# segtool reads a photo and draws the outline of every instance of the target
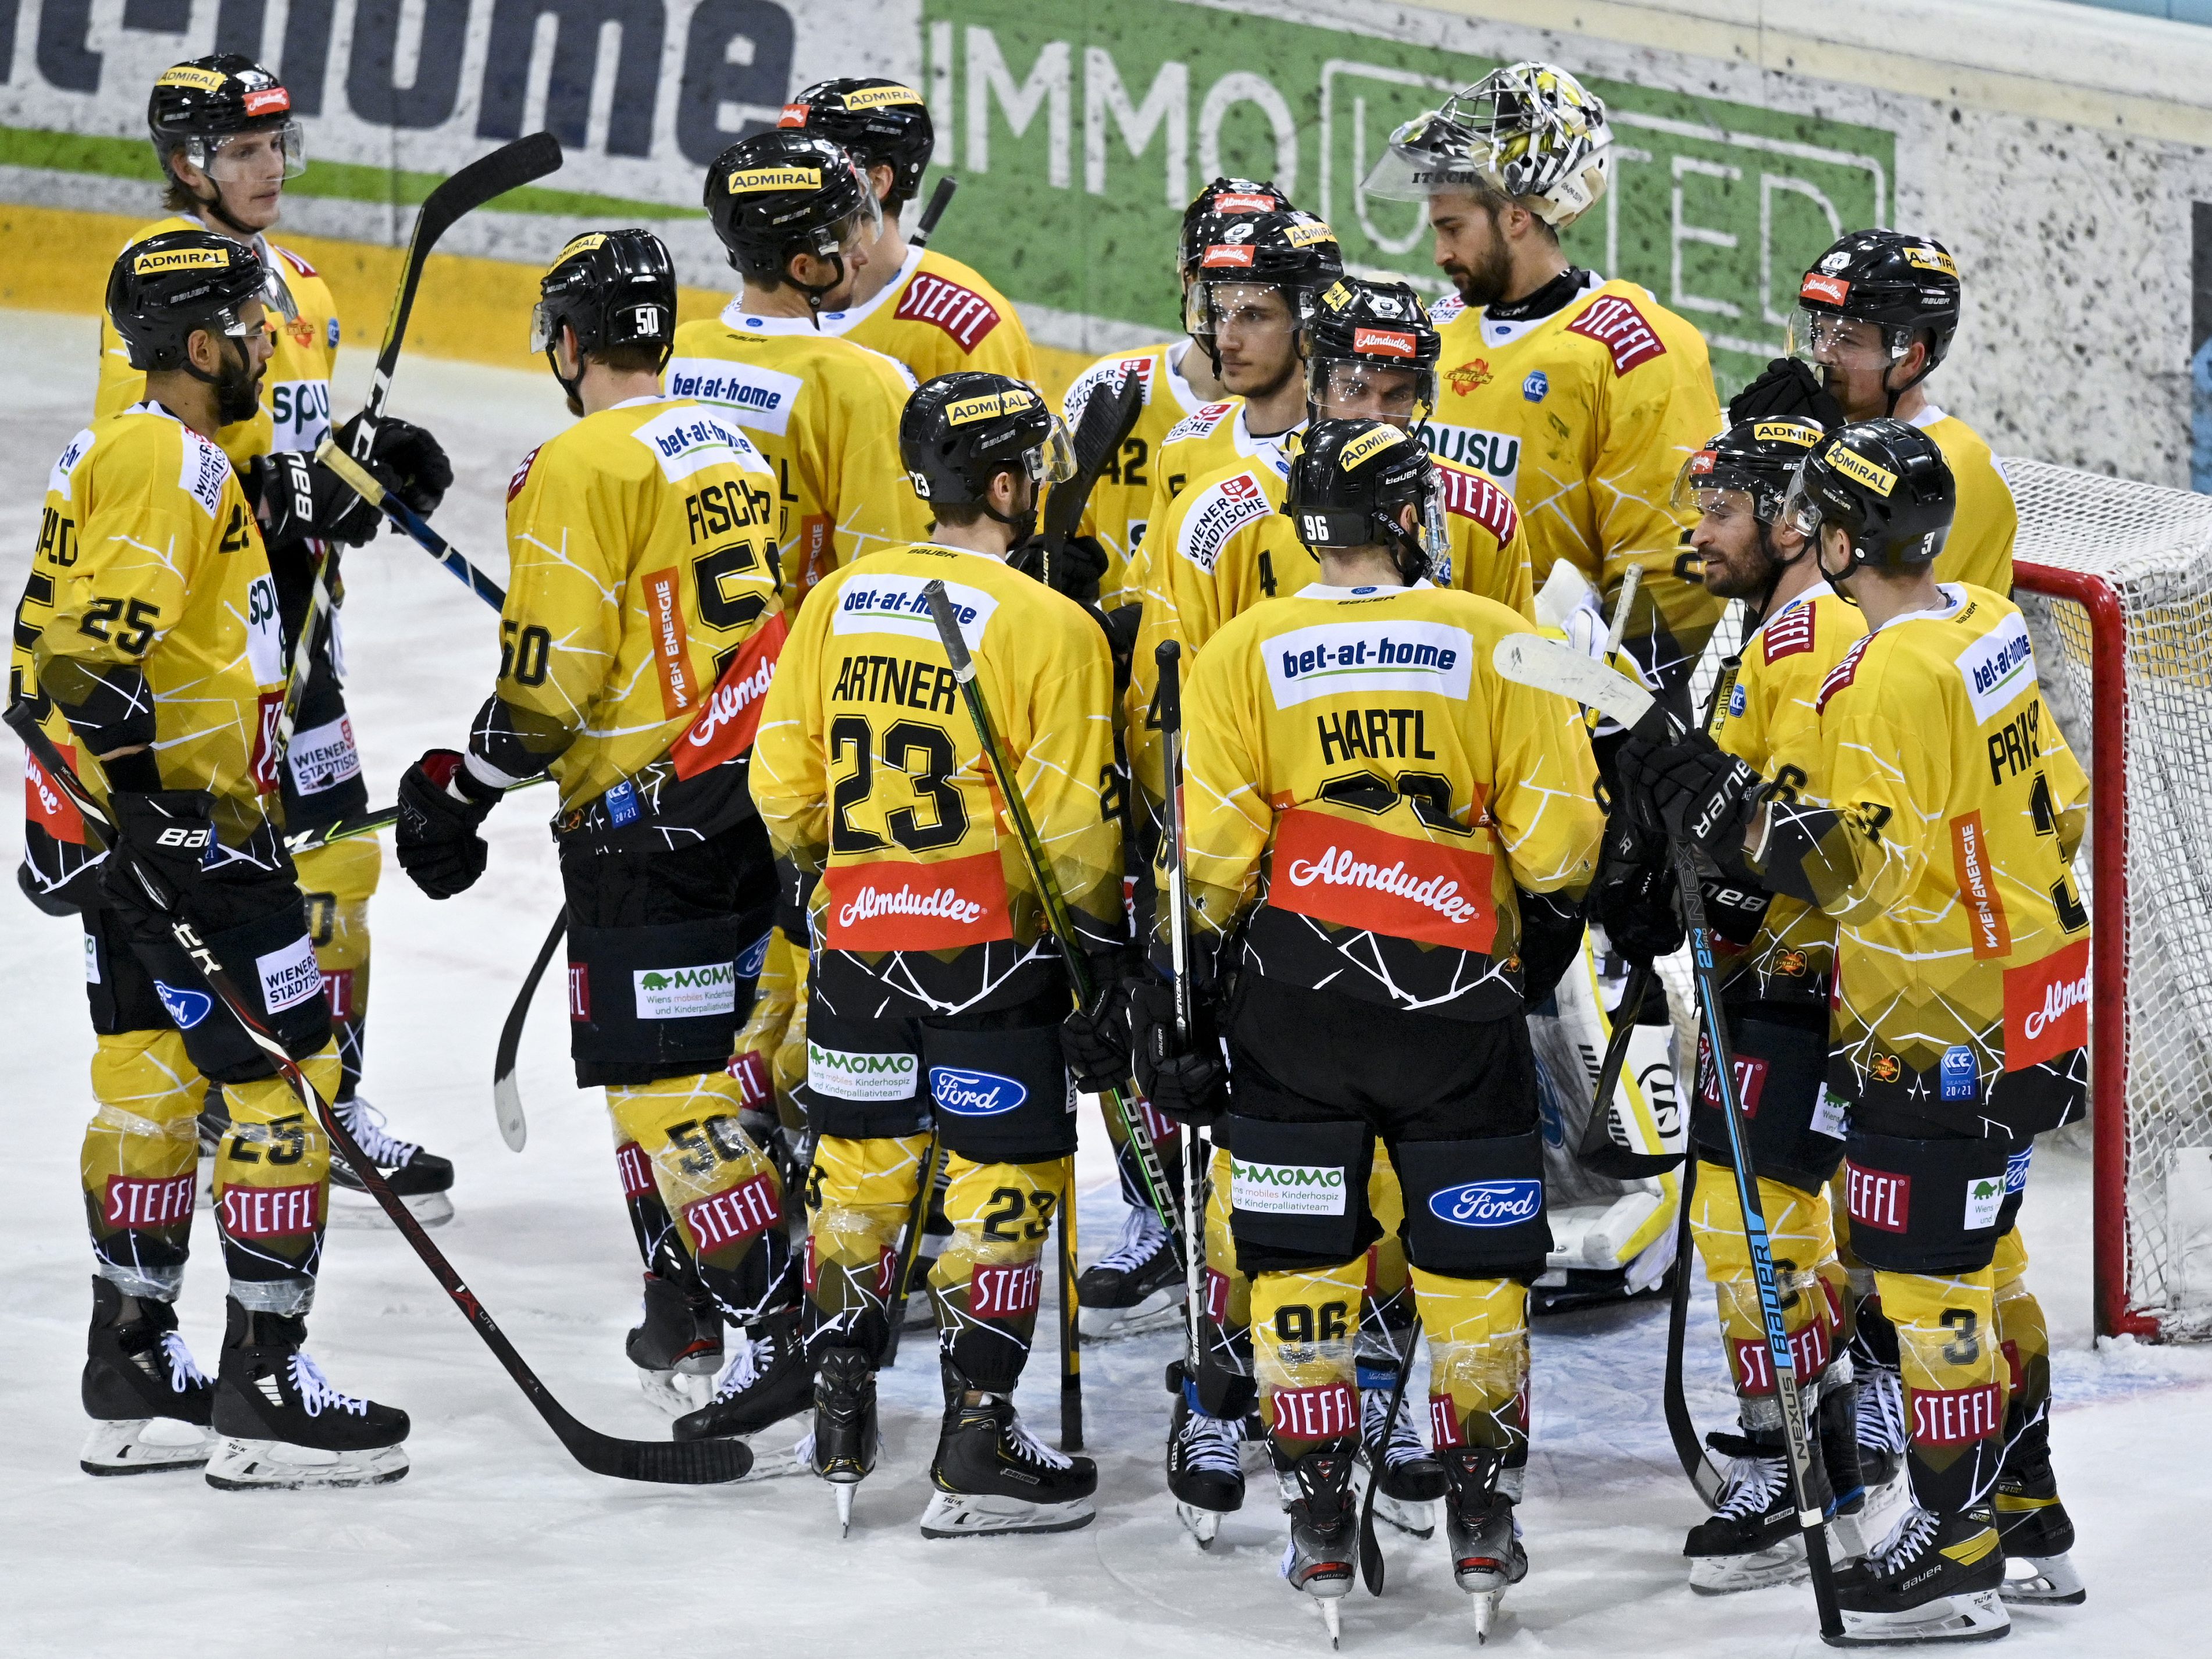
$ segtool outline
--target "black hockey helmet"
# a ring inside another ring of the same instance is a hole
[[[1292,210],[1291,200],[1272,182],[1224,177],[1216,177],[1192,199],[1184,210],[1179,238],[1178,268],[1186,284],[1194,277],[1200,258],[1208,246],[1225,240],[1218,234],[1237,220],[1257,218],[1269,213]]]
[[[1326,408],[1334,377],[1344,371],[1394,371],[1411,377],[1413,397],[1407,424],[1417,429],[1435,409],[1441,340],[1417,293],[1408,284],[1345,277],[1329,285],[1318,295],[1304,327],[1302,347],[1307,360],[1308,406],[1316,416]]]
[[[1284,210],[1249,220],[1241,217],[1224,222],[1219,215],[1205,222],[1221,225],[1221,240],[1202,247],[1186,289],[1186,328],[1195,337],[1210,337],[1218,331],[1217,289],[1236,286],[1272,286],[1284,291],[1294,326],[1302,325],[1310,315],[1317,294],[1343,275],[1341,250],[1333,230],[1317,217],[1296,210]]]
[[[799,92],[784,106],[779,126],[827,138],[846,149],[863,172],[878,163],[891,167],[895,177],[883,207],[894,213],[916,196],[934,148],[933,125],[920,94],[904,83],[883,77],[842,77],[819,82]]]
[[[1787,494],[1802,463],[1821,444],[1826,434],[1816,423],[1797,419],[1765,418],[1741,421],[1716,436],[1688,458],[1678,472],[1669,504],[1677,514],[1707,511],[1718,494],[1740,491],[1751,498],[1754,516],[1765,526],[1778,522]]]
[[[1954,477],[1939,447],[1924,432],[1890,416],[1844,426],[1805,458],[1784,504],[1783,516],[1817,546],[1823,525],[1844,529],[1851,539],[1851,564],[1896,570],[1925,565],[1941,554],[1954,516],[1956,497]]]
[[[540,281],[540,299],[532,311],[531,349],[545,354],[556,376],[573,393],[574,385],[562,375],[553,351],[564,324],[574,331],[580,354],[626,346],[645,346],[656,352],[655,371],[665,365],[672,349],[677,307],[676,281],[668,252],[657,235],[641,228],[580,234],[567,243]]]
[[[915,390],[905,403],[899,426],[900,457],[918,495],[934,507],[983,504],[992,481],[1001,472],[1019,471],[1041,485],[1064,481],[1073,473],[1073,452],[1065,428],[1044,398],[1031,386],[1009,376],[965,369],[935,377]]]
[[[1943,244],[1930,237],[1877,228],[1848,234],[1831,246],[1803,275],[1790,329],[1789,352],[1817,364],[1837,333],[1837,319],[1852,319],[1876,325],[1890,361],[1900,360],[1921,332],[1928,334],[1928,360],[1915,380],[1931,372],[1946,356],[1960,322],[1962,288],[1955,260]]]
[[[283,135],[287,178],[297,176],[306,167],[301,127],[292,112],[288,90],[274,73],[251,58],[239,53],[218,53],[174,65],[157,78],[149,98],[148,120],[154,148],[165,174],[169,174],[170,156],[180,148],[193,165],[207,172],[223,141],[245,133],[274,131]]]
[[[740,140],[722,151],[707,172],[703,203],[732,267],[747,278],[769,287],[787,283],[800,288],[816,310],[844,280],[844,257],[858,242],[872,242],[880,231],[880,213],[875,193],[845,149],[825,137],[785,129],[772,129]],[[817,287],[797,283],[787,274],[788,261],[802,252],[831,262],[839,274],[832,283]]]
[[[240,315],[247,302],[264,297],[265,270],[254,249],[224,236],[195,228],[161,233],[127,246],[112,264],[106,293],[106,313],[126,344],[131,368],[149,373],[185,369],[204,380],[213,378],[191,369],[186,350],[191,334],[204,330],[244,343],[252,332]]]
[[[1299,540],[1317,555],[1325,549],[1351,549],[1381,544],[1389,550],[1408,586],[1429,575],[1433,562],[1422,527],[1409,534],[1399,521],[1405,506],[1415,507],[1419,527],[1429,525],[1437,484],[1433,463],[1425,447],[1395,424],[1376,420],[1320,420],[1308,427],[1291,463],[1281,513],[1291,519]]]

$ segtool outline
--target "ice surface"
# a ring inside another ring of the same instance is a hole
[[[939,1398],[926,1341],[884,1378],[885,1461],[860,1492],[852,1539],[839,1543],[830,1492],[807,1478],[691,1492],[622,1485],[576,1470],[395,1232],[333,1229],[312,1346],[338,1386],[407,1407],[416,1422],[409,1478],[376,1492],[240,1497],[176,1474],[94,1481],[76,1468],[84,1425],[76,1397],[89,1271],[75,1172],[89,1054],[76,931],[8,896],[0,933],[1,1108],[14,1152],[0,1178],[0,1391],[15,1414],[0,1447],[0,1652],[37,1656],[205,1650],[229,1656],[781,1654],[1326,1654],[1319,1617],[1275,1577],[1282,1528],[1266,1474],[1206,1556],[1176,1522],[1160,1475],[1172,1333],[1091,1348],[1084,1354],[1089,1449],[1102,1464],[1098,1522],[1062,1537],[927,1543],[916,1534]],[[435,1237],[559,1397],[594,1426],[640,1437],[665,1433],[621,1354],[639,1283],[601,1105],[569,1082],[557,974],[542,989],[519,1074],[533,1127],[526,1154],[507,1153],[495,1131],[489,1079],[498,1024],[560,898],[538,804],[518,799],[492,818],[490,872],[470,895],[433,906],[391,864],[374,910],[378,950],[368,1090],[394,1127],[457,1161],[456,1219]],[[1524,1511],[1532,1573],[1510,1597],[1492,1648],[1520,1654],[1771,1656],[1821,1651],[1802,1586],[1710,1600],[1688,1592],[1680,1547],[1699,1510],[1672,1459],[1657,1402],[1665,1310],[1653,1303],[1542,1322],[1534,1338],[1536,1449]],[[2089,1345],[2087,1158],[2056,1146],[2039,1156],[2023,1220],[2057,1346],[2057,1458],[2091,1596],[2086,1607],[2015,1613],[2014,1651],[2202,1654],[2212,1352]],[[411,545],[389,538],[347,559],[346,636],[355,723],[377,801],[427,744],[457,745],[497,665],[492,616]],[[546,377],[408,360],[393,410],[436,429],[460,474],[438,525],[481,565],[499,574],[503,485],[518,459],[566,420]],[[88,319],[0,313],[10,405],[0,414],[0,573],[20,592],[52,459],[89,411],[96,337]],[[1437,1540],[1388,1534],[1389,1593],[1345,1606],[1345,1652],[1412,1656],[1470,1651],[1469,1622]],[[1120,1220],[1101,1129],[1089,1119],[1080,1166],[1086,1260],[1111,1247]],[[185,1335],[211,1369],[220,1336],[222,1276],[206,1218],[182,1308]],[[1724,1427],[1726,1401],[1709,1299],[1700,1291],[1690,1358],[1700,1425]],[[1054,1354],[1040,1350],[1021,1404],[1041,1435],[1056,1437]],[[368,354],[349,352],[336,404],[357,406]],[[11,808],[0,842],[11,866],[21,830]]]

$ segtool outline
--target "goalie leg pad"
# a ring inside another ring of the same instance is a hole
[[[1543,1272],[1553,1240],[1546,1213],[1540,1132],[1522,1134],[1398,1142],[1393,1159],[1404,1183],[1407,1257],[1417,1270],[1455,1279],[1533,1280]]]

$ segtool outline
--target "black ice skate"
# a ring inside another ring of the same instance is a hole
[[[1088,1458],[1066,1456],[1043,1445],[1030,1434],[1005,1396],[986,1395],[980,1403],[958,1405],[948,1412],[930,1474],[936,1490],[919,1524],[922,1535],[936,1540],[1015,1533],[1062,1532],[1085,1527],[1096,1517],[1091,1501],[1097,1485],[1097,1466]]]
[[[649,1400],[672,1416],[687,1415],[702,1403],[690,1393],[688,1379],[713,1376],[723,1365],[722,1319],[719,1309],[704,1294],[694,1295],[676,1284],[649,1273],[643,1277],[642,1322],[627,1334],[625,1352],[639,1371],[640,1386]]]
[[[1479,1644],[1486,1644],[1506,1589],[1527,1576],[1528,1560],[1515,1511],[1520,1471],[1503,1471],[1500,1455],[1493,1449],[1450,1447],[1438,1454],[1449,1484],[1444,1503],[1448,1540],[1456,1583],[1468,1594]]]
[[[1878,1366],[1863,1367],[1856,1384],[1856,1440],[1861,1480],[1869,1509],[1902,1471],[1909,1436],[1901,1375],[1895,1369]]]
[[[1810,1572],[1780,1431],[1742,1435],[1709,1433],[1706,1443],[1733,1461],[1711,1516],[1691,1530],[1684,1546],[1692,1589],[1705,1594],[1724,1594],[1799,1581]],[[1816,1466],[1813,1499],[1825,1504],[1826,1494]]]
[[[234,1297],[227,1302],[228,1322],[211,1412],[213,1431],[223,1437],[206,1467],[208,1484],[228,1491],[367,1486],[396,1481],[406,1474],[410,1462],[403,1446],[410,1427],[405,1412],[343,1394],[332,1387],[302,1347],[306,1327],[301,1318],[246,1310]]]
[[[1382,1442],[1382,1467],[1375,1515],[1401,1530],[1424,1540],[1434,1535],[1436,1501],[1446,1493],[1448,1484],[1443,1468],[1422,1438],[1411,1400],[1401,1396],[1395,1420],[1389,1419],[1391,1387],[1361,1387],[1363,1427],[1359,1458],[1364,1468],[1370,1465],[1377,1440]]]
[[[2086,1600],[2086,1589],[2069,1555],[2075,1540],[2075,1528],[2060,1499],[2049,1460],[2046,1425],[2037,1425],[2009,1449],[1993,1498],[1995,1518],[2007,1565],[2026,1564],[2026,1576],[2007,1576],[2000,1592],[2006,1601],[2027,1604],[2078,1605]]]
[[[1340,1600],[1348,1594],[1355,1579],[1358,1529],[1357,1506],[1352,1494],[1357,1448],[1350,1441],[1308,1451],[1285,1468],[1278,1455],[1278,1474],[1283,1483],[1291,1534],[1280,1565],[1280,1574],[1292,1588],[1316,1598],[1334,1648],[1340,1643]]]
[[[80,1390],[83,1406],[93,1422],[80,1455],[80,1467],[89,1474],[108,1476],[201,1467],[207,1462],[213,1444],[210,1429],[214,1384],[198,1368],[178,1330],[174,1310],[168,1302],[126,1296],[112,1283],[96,1275],[93,1279],[94,1302]]]
[[[1167,1483],[1177,1506],[1178,1516],[1202,1548],[1210,1549],[1218,1536],[1222,1516],[1242,1508],[1246,1484],[1241,1464],[1241,1449],[1244,1437],[1241,1423],[1210,1416],[1192,1406],[1184,1390],[1177,1389],[1166,1455]]]
[[[343,1125],[416,1218],[425,1226],[434,1226],[452,1218],[453,1208],[448,1194],[454,1176],[451,1162],[387,1131],[383,1115],[362,1097],[335,1103],[334,1109]],[[345,1159],[334,1148],[330,1166],[332,1221],[371,1223],[384,1218],[380,1206]]]
[[[1978,1641],[1999,1638],[2009,1632],[2009,1617],[1999,1593],[2005,1577],[2005,1558],[1990,1510],[1982,1507],[1943,1517],[1912,1505],[1888,1539],[1865,1559],[1839,1570],[1836,1577],[1837,1598],[1845,1632],[1836,1645]]]
[[[850,1348],[830,1348],[822,1353],[813,1380],[814,1425],[805,1445],[812,1472],[834,1486],[842,1535],[848,1534],[855,1487],[873,1470],[880,1449],[876,1378],[866,1353]]]
[[[1184,1272],[1170,1233],[1149,1206],[1128,1210],[1121,1240],[1116,1248],[1080,1274],[1077,1286],[1081,1336],[1087,1342],[1133,1335],[1172,1326],[1181,1319],[1187,1292]]]
[[[740,1335],[709,1404],[678,1419],[673,1426],[674,1439],[680,1441],[757,1435],[805,1411],[814,1399],[813,1378],[805,1345],[799,1334],[797,1313],[785,1313],[763,1321],[750,1340]],[[757,1455],[750,1478],[760,1479],[800,1473],[797,1437],[787,1434],[791,1445]]]

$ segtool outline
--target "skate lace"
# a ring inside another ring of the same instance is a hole
[[[1209,1416],[1194,1410],[1187,1416],[1179,1437],[1187,1466],[1194,1471],[1233,1474],[1241,1474],[1240,1450],[1242,1431],[1237,1424]]]
[[[1408,1400],[1401,1397],[1397,1416],[1389,1423],[1384,1446],[1384,1462],[1394,1466],[1411,1459],[1427,1456],[1429,1449],[1419,1432]],[[1383,1432],[1382,1423],[1390,1406],[1389,1394],[1381,1389],[1363,1390],[1363,1441],[1371,1447]]]
[[[302,1407],[310,1417],[318,1417],[325,1410],[335,1410],[365,1417],[368,1403],[363,1399],[346,1395],[331,1385],[312,1358],[303,1352],[293,1353],[289,1360],[290,1379]]]
[[[1887,1452],[1902,1452],[1909,1442],[1899,1377],[1895,1373],[1879,1369],[1865,1378],[1856,1393],[1854,1436],[1860,1444]]]
[[[717,1384],[713,1400],[718,1403],[729,1400],[759,1380],[774,1359],[775,1345],[773,1336],[749,1340],[741,1336],[736,1339],[733,1354]]]
[[[1133,1271],[1154,1255],[1167,1239],[1167,1233],[1158,1218],[1148,1207],[1129,1211],[1120,1243],[1096,1264],[1097,1267],[1127,1273]]]
[[[1715,1511],[1716,1519],[1742,1520],[1756,1516],[1770,1508],[1787,1484],[1784,1463],[1780,1457],[1738,1457],[1731,1462],[1728,1487]]]
[[[405,1167],[421,1149],[419,1146],[388,1133],[383,1114],[364,1099],[358,1097],[337,1106],[337,1114],[365,1156],[379,1166]]]
[[[1885,1540],[1870,1555],[1868,1564],[1875,1576],[1893,1577],[1927,1548],[1936,1534],[1939,1523],[1937,1516],[1916,1505],[1910,1508]]]
[[[1036,1465],[1048,1469],[1063,1470],[1073,1467],[1072,1460],[1037,1441],[1018,1415],[1009,1416],[1005,1426],[1005,1437],[1010,1447]]]
[[[207,1386],[211,1381],[198,1366],[185,1341],[174,1332],[162,1334],[160,1350],[169,1368],[169,1386],[173,1393],[185,1393],[194,1388]]]

